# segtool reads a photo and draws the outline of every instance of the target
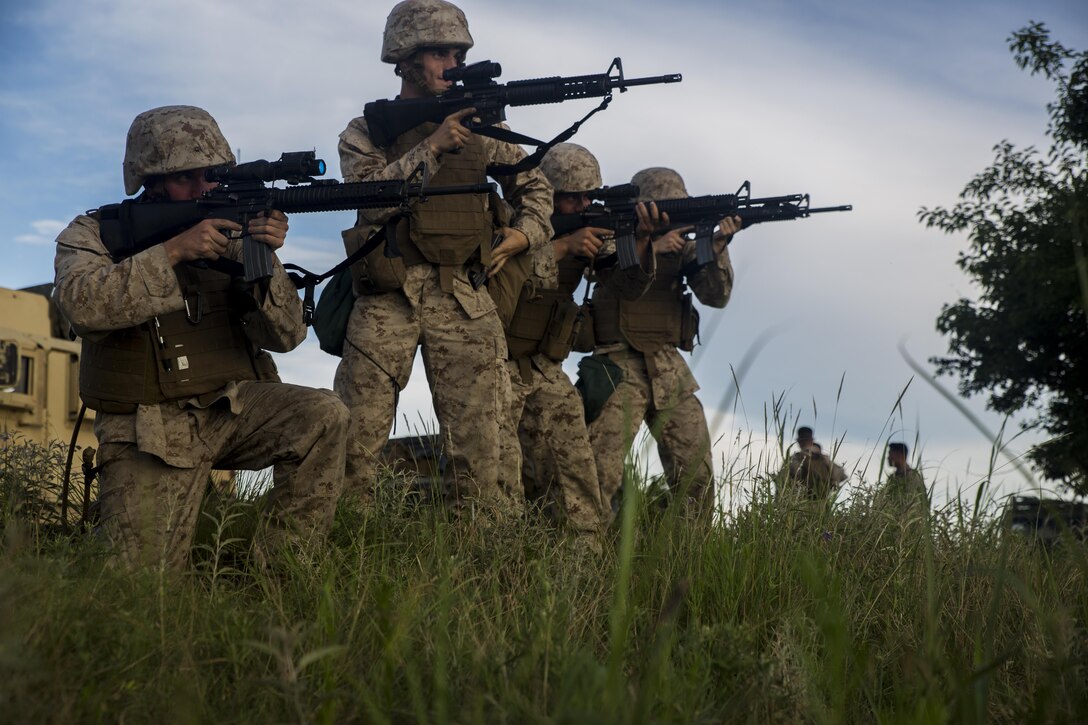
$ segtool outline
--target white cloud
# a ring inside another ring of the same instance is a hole
[[[55,220],[37,220],[29,223],[34,233],[16,235],[13,240],[19,244],[40,246],[43,245],[53,245],[58,235],[67,227],[67,223]]]

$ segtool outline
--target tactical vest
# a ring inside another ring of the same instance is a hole
[[[141,325],[112,331],[98,341],[83,337],[79,374],[80,396],[89,408],[108,413],[133,413],[139,404],[152,404],[195,397],[214,392],[232,381],[277,379],[269,356],[258,357],[244,332],[237,304],[232,305],[231,277],[214,271],[181,264],[176,270],[186,304],[186,309],[159,316]]]
[[[426,202],[412,204],[410,211],[396,227],[396,239],[407,266],[428,263],[450,268],[462,266],[479,251],[485,264],[489,263],[491,238],[493,233],[492,217],[478,195],[431,196]],[[486,182],[487,155],[482,136],[471,134],[460,153],[444,153],[439,169],[428,180],[428,184],[437,186],[482,183]],[[386,152],[389,163],[401,157],[433,133],[439,124],[428,122],[402,134]]]
[[[698,333],[698,314],[681,278],[681,256],[677,254],[658,255],[656,276],[650,288],[637,300],[624,300],[606,287],[598,284],[593,297],[594,330],[596,345],[602,346],[624,342],[637,351],[648,353],[667,347],[677,347],[690,352]]]
[[[564,258],[558,265],[558,288],[534,291],[527,287],[523,289],[512,318],[507,328],[507,343],[510,360],[518,360],[540,353],[557,362],[561,362],[569,355],[576,337],[581,316],[580,306],[572,299],[573,293],[580,283],[586,262]]]

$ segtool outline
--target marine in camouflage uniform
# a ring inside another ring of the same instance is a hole
[[[186,561],[210,469],[262,469],[272,465],[274,484],[269,499],[274,532],[302,535],[327,532],[342,485],[347,410],[332,392],[282,384],[267,350],[286,353],[305,338],[300,299],[277,259],[268,285],[243,284],[240,279],[186,262],[241,257],[241,240],[227,237],[242,226],[227,220],[205,220],[177,236],[124,259],[112,260],[103,242],[95,213],[77,217],[57,238],[54,297],[60,309],[82,339],[79,393],[88,407],[96,410],[102,520],[119,553],[132,566],[159,561],[178,568]],[[140,199],[193,200],[215,185],[204,180],[203,168],[235,160],[213,117],[198,108],[172,105],[139,114],[129,130],[124,166],[125,191],[130,195],[144,188]],[[281,212],[272,212],[250,223],[248,233],[275,249],[283,245],[288,221]]]
[[[535,265],[538,269],[557,264],[557,277],[550,279],[529,278],[522,286],[509,290],[497,283],[507,283],[505,273],[491,287],[506,327],[512,395],[509,427],[517,434],[504,434],[504,460],[516,466],[519,458],[526,494],[532,499],[557,498],[570,528],[583,532],[598,531],[605,516],[581,397],[561,366],[575,344],[585,314],[572,297],[594,259],[605,258],[615,250],[609,230],[587,227],[557,238],[537,253],[552,258]],[[548,151],[539,167],[554,188],[555,213],[580,213],[591,202],[586,193],[601,187],[603,182],[597,160],[586,148],[572,143],[560,143]],[[638,248],[642,263],[623,271],[603,270],[600,278],[624,299],[637,299],[648,287],[653,278],[654,257],[649,252],[649,236],[647,232]]]
[[[335,388],[348,405],[351,415],[347,465],[347,489],[365,499],[371,497],[376,479],[376,457],[387,440],[394,418],[398,394],[408,382],[416,350],[420,345],[446,456],[445,483],[452,505],[480,505],[498,513],[521,507],[521,496],[510,481],[499,482],[500,431],[508,409],[510,390],[505,339],[495,304],[485,289],[474,289],[467,274],[475,266],[498,272],[510,259],[550,240],[551,191],[541,172],[534,170],[497,178],[513,216],[503,219],[506,206],[495,197],[469,196],[436,197],[415,206],[395,224],[391,221],[396,210],[360,210],[356,227],[344,234],[349,253],[379,228],[394,236],[402,256],[390,258],[385,244],[352,268],[357,298],[349,321],[343,359],[336,372]],[[513,164],[526,155],[519,147],[470,132],[461,122],[471,110],[451,114],[442,124],[426,123],[401,135],[386,149],[376,146],[364,117],[355,118],[340,135],[341,170],[348,181],[404,178],[423,162],[434,185],[484,182],[488,164]],[[381,57],[401,78],[401,98],[416,98],[439,94],[451,85],[440,77],[444,71],[461,63],[473,42],[463,12],[444,0],[405,0],[394,7],[387,20]],[[497,230],[504,239],[495,249],[490,246]]]
[[[685,229],[673,230],[655,240],[656,274],[650,290],[637,301],[623,300],[610,289],[598,286],[593,294],[595,357],[604,357],[619,368],[622,378],[604,404],[598,417],[589,424],[590,443],[594,451],[603,502],[610,503],[622,485],[625,459],[639,426],[644,420],[655,438],[668,483],[675,496],[682,496],[694,513],[707,513],[713,509],[713,468],[710,438],[703,407],[695,395],[698,385],[678,350],[691,350],[697,333],[698,317],[686,288],[690,287],[700,302],[711,307],[724,308],[732,292],[733,274],[726,243],[741,226],[739,216],[723,218],[714,239],[715,260],[689,275],[686,270],[695,258],[695,243],[682,237]],[[670,169],[650,167],[632,177],[643,200],[686,198],[688,194],[680,175]]]

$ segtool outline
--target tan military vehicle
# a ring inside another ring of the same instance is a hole
[[[49,297],[52,285],[15,290],[0,287],[0,433],[18,433],[27,440],[46,445],[55,440],[70,442],[81,404],[78,392],[78,369],[80,344],[68,337],[66,324],[60,318]],[[94,412],[88,410],[76,444],[81,447],[96,446],[92,423]]]

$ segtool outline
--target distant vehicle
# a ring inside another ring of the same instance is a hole
[[[52,284],[16,290],[0,287],[0,432],[17,433],[29,441],[44,445],[56,440],[69,444],[81,405],[78,389],[80,342],[68,336],[68,328],[50,299]],[[93,431],[94,411],[87,410],[76,444],[81,447],[97,446]]]
[[[1020,532],[1045,544],[1053,543],[1065,532],[1082,539],[1088,537],[1088,503],[1056,499],[1051,499],[1028,496],[1014,496],[1006,506],[1005,515],[1006,524],[1014,531]]]

